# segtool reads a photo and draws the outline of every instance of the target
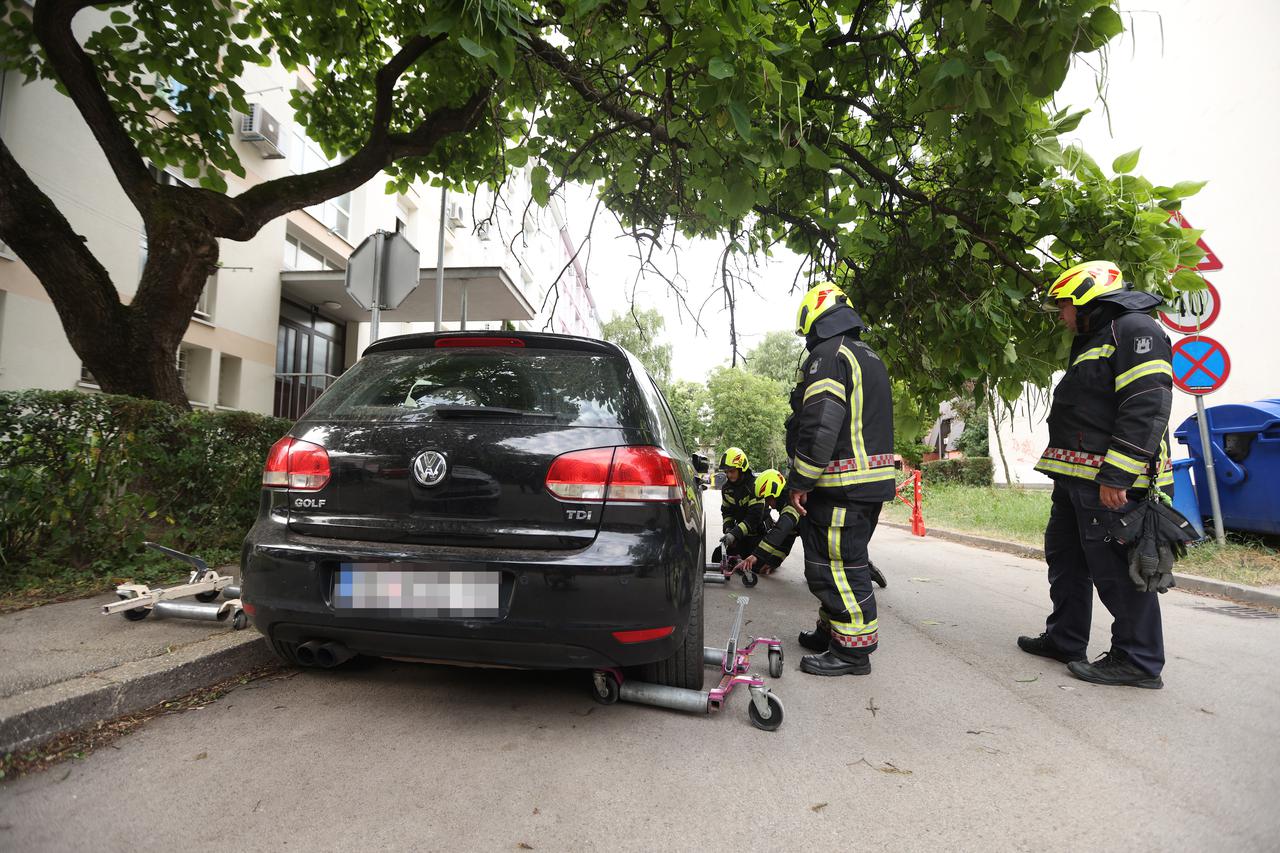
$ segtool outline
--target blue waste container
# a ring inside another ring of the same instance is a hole
[[[1220,405],[1206,409],[1206,417],[1224,524],[1227,529],[1265,533],[1280,534],[1280,397],[1243,404]],[[1182,423],[1174,433],[1178,441],[1187,446],[1192,458],[1199,504],[1202,512],[1211,511],[1197,417],[1193,415]]]
[[[1199,502],[1192,481],[1192,473],[1193,459],[1178,459],[1173,462],[1174,490],[1173,507],[1188,519],[1195,529],[1199,538],[1205,537]]]

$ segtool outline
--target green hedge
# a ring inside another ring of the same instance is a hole
[[[976,486],[990,486],[993,482],[993,465],[990,457],[968,457],[923,462],[922,479],[924,484],[951,483]]]
[[[11,588],[15,579],[34,567],[55,565],[81,574],[126,575],[144,538],[196,553],[237,550],[257,511],[262,466],[271,445],[291,427],[287,420],[241,412],[217,413],[184,411],[162,403],[128,397],[67,391],[0,392],[0,589]]]

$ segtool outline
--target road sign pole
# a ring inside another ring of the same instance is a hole
[[[442,181],[440,204],[440,216],[438,232],[436,272],[436,305],[434,327],[434,332],[441,332],[443,323],[444,285],[444,264],[445,226],[447,195],[447,189]]]
[[[380,320],[380,311],[382,296],[383,254],[385,243],[385,233],[380,230],[375,233],[376,244],[373,259],[373,282],[370,333],[370,343],[376,342],[379,338]]]
[[[1225,535],[1215,471],[1206,412],[1202,395],[1196,395],[1197,419],[1207,481],[1215,532],[1215,538],[1218,545],[1225,545]]]

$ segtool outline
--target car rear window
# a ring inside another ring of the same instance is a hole
[[[458,418],[458,407],[486,407],[508,409],[553,419],[557,423],[586,426],[635,426],[642,423],[637,395],[621,358],[581,352],[488,347],[397,351],[368,354],[342,375],[306,414],[307,420],[350,421],[409,421],[433,419],[437,407],[449,407]]]

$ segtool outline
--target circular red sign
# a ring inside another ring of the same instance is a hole
[[[1198,335],[1181,339],[1174,344],[1172,354],[1172,366],[1173,382],[1181,390],[1192,395],[1204,395],[1217,390],[1224,385],[1230,373],[1230,359],[1225,347],[1214,339]]]
[[[1208,328],[1218,318],[1221,308],[1221,299],[1216,287],[1206,280],[1206,290],[1180,293],[1165,309],[1159,312],[1159,318],[1164,325],[1174,331],[1183,334],[1196,334]]]

